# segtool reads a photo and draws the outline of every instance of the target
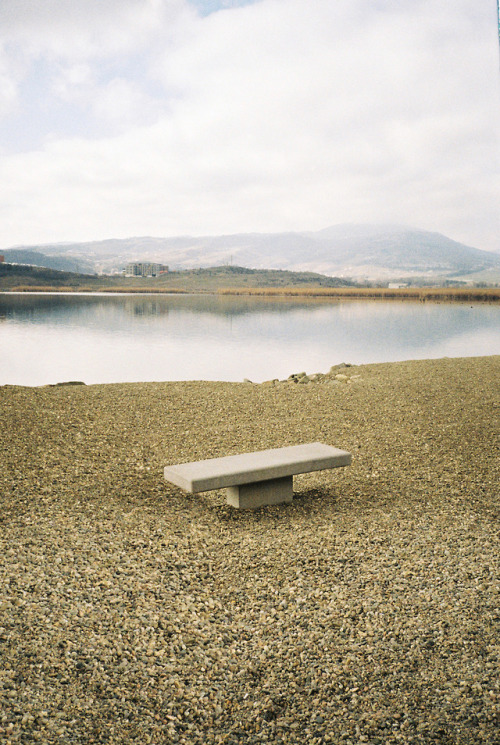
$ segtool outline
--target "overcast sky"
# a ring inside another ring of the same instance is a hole
[[[0,0],[0,246],[138,236],[200,235],[256,231],[312,230],[347,222],[394,222],[439,232],[478,248],[500,250],[500,82],[496,0],[207,0]]]

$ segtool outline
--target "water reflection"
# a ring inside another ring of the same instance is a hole
[[[229,380],[281,378],[299,370],[323,371],[340,362],[360,363],[451,356],[467,356],[500,353],[500,308],[492,305],[442,304],[387,301],[269,298],[237,296],[181,295],[162,296],[130,295],[0,295],[0,384],[9,383],[36,385],[78,378],[88,383],[105,382],[202,379]]]
[[[0,318],[8,314],[12,317],[28,314],[33,317],[34,313],[42,319],[45,315],[55,316],[60,312],[67,314],[70,307],[72,313],[77,314],[88,312],[95,313],[98,308],[105,309],[107,313],[117,310],[126,312],[139,316],[150,316],[163,315],[173,309],[190,313],[205,313],[211,315],[234,316],[258,312],[287,313],[294,309],[303,308],[309,310],[316,305],[338,303],[334,300],[318,298],[303,300],[294,298],[211,295],[190,295],[178,294],[155,296],[157,295],[88,293],[84,294],[69,293],[59,294],[10,293],[0,295]]]

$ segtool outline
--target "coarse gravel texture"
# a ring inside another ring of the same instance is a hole
[[[499,743],[499,668],[498,545],[500,356],[367,365],[337,370],[301,385],[294,381],[266,384],[197,382],[0,388],[0,743],[423,743]],[[323,441],[353,453],[352,467],[296,476],[294,503],[240,512],[225,504],[222,491],[192,496],[163,480],[164,465],[310,441]]]

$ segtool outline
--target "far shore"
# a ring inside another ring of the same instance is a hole
[[[31,285],[20,285],[0,290],[1,293],[58,293],[65,294],[69,293],[84,294],[92,293],[129,294],[152,294],[159,295],[180,294],[241,295],[259,297],[290,297],[311,298],[404,300],[446,302],[500,302],[500,288],[413,287],[403,288],[386,288],[382,287],[366,288],[341,288],[309,287],[305,288],[289,287],[236,287],[205,289],[170,287],[124,286],[102,287]]]

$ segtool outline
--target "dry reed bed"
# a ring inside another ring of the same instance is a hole
[[[218,290],[218,294],[236,294],[255,295],[315,297],[320,297],[368,299],[406,299],[424,301],[467,301],[494,302],[500,300],[500,288],[399,288],[395,289],[381,288],[293,288],[230,288]]]
[[[32,292],[63,293],[93,293],[98,292],[102,293],[153,294],[187,293],[187,290],[176,288],[133,287],[103,287],[97,286],[93,287],[83,286],[75,286],[19,285],[8,289],[6,292],[24,292],[28,293]]]
[[[93,292],[116,293],[161,294],[200,292],[207,294],[234,295],[268,296],[289,297],[377,299],[388,299],[426,301],[492,302],[500,301],[500,288],[400,288],[396,289],[382,288],[297,288],[247,287],[223,288],[212,290],[189,290],[181,288],[161,287],[88,287],[19,285],[8,289],[7,292],[73,292],[84,293]]]

